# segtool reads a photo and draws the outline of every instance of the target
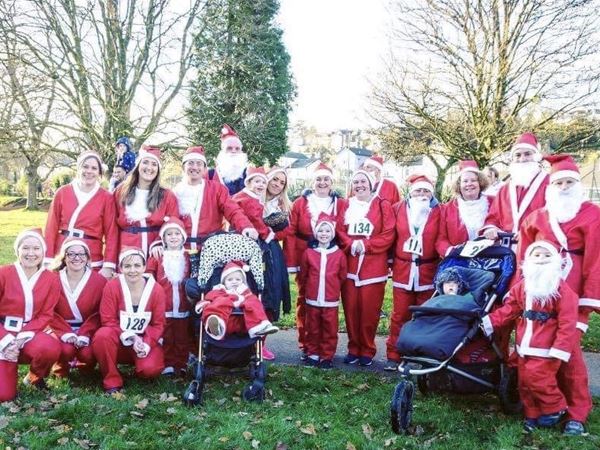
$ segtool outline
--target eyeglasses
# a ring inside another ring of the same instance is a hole
[[[87,257],[86,253],[81,253],[67,252],[66,255],[70,260],[82,259],[82,260],[86,258]]]

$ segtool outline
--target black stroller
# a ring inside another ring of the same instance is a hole
[[[221,340],[214,339],[203,330],[201,313],[196,319],[195,328],[198,333],[198,355],[190,361],[190,372],[193,378],[182,397],[184,404],[191,406],[202,404],[203,390],[209,367],[223,369],[230,373],[234,369],[249,367],[250,382],[242,391],[243,400],[263,402],[265,395],[265,385],[267,374],[266,364],[263,360],[263,341],[259,337],[251,338],[246,334],[230,334]],[[263,290],[264,281],[261,249],[256,242],[239,234],[227,233],[220,233],[206,239],[199,255],[192,256],[192,277],[186,282],[186,293],[194,303],[199,300],[215,286],[220,283],[220,278],[224,265],[233,260],[245,261],[251,267],[247,275],[248,286],[259,298]],[[234,309],[233,315],[243,315],[240,309]]]
[[[454,249],[440,264],[435,278],[444,270],[451,267],[456,269],[469,285],[471,296],[465,301],[448,302],[448,296],[437,297],[438,292],[421,306],[411,306],[413,319],[404,325],[399,336],[397,345],[403,361],[398,368],[402,378],[395,388],[390,406],[392,430],[396,433],[404,433],[411,424],[415,389],[411,377],[416,375],[417,387],[422,394],[434,391],[451,392],[467,394],[474,393],[497,392],[504,413],[518,413],[521,407],[518,395],[516,369],[508,368],[505,357],[495,344],[484,337],[479,327],[481,317],[490,311],[496,301],[503,298],[509,287],[509,282],[515,271],[515,256],[510,247],[510,236],[506,236],[503,245],[488,247],[473,256],[465,256],[473,246],[472,242]],[[471,363],[460,358],[474,341],[482,343],[491,356],[486,362]]]

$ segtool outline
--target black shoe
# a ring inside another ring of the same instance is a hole
[[[359,357],[355,355],[348,353],[345,357],[343,361],[346,364],[356,364],[358,361],[359,363]]]
[[[537,427],[537,419],[531,418],[527,418],[524,420],[523,427],[523,431],[526,433],[532,433]]]
[[[307,358],[304,365],[307,367],[317,367],[319,364],[319,360],[308,357]]]
[[[300,360],[302,361],[306,361],[308,357],[307,353],[303,351],[300,356]]]
[[[328,370],[333,368],[333,364],[331,360],[321,360],[319,363],[319,368],[324,370]]]
[[[363,356],[362,355],[359,359],[359,365],[362,366],[371,366],[373,362],[373,359],[369,357]]]
[[[391,360],[388,360],[386,364],[384,366],[383,370],[386,371],[390,372],[394,372],[398,371],[399,362]]]

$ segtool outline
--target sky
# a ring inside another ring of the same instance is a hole
[[[300,119],[322,131],[346,128],[354,129],[368,126],[370,121],[365,111],[368,105],[369,78],[374,79],[381,66],[380,59],[387,49],[386,30],[387,13],[384,0],[281,0],[279,23],[284,32],[283,39],[291,58],[291,68],[297,87],[297,98],[290,118],[292,123]]]

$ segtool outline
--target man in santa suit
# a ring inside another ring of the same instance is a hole
[[[342,209],[337,219],[338,236],[341,247],[347,255],[347,279],[343,285],[341,294],[348,335],[348,352],[343,361],[348,364],[371,365],[376,352],[375,339],[388,273],[387,252],[393,243],[395,217],[390,202],[373,194],[374,181],[370,174],[363,170],[357,170],[352,177],[352,196]]]
[[[489,208],[493,198],[483,194],[488,184],[486,177],[479,169],[477,163],[471,160],[460,161],[459,168],[459,175],[453,186],[455,198],[442,206],[439,237],[436,242],[436,249],[439,255],[446,256],[454,246],[462,245],[467,241],[475,239],[487,216]]]
[[[561,258],[556,248],[549,241],[534,241],[524,252],[525,259],[522,266],[524,279],[512,287],[502,307],[482,319],[482,327],[487,335],[516,320],[517,324],[515,344],[518,356],[519,392],[525,415],[524,430],[530,432],[537,427],[550,427],[556,425],[565,413],[567,408],[566,396],[560,381],[559,371],[577,353],[581,353],[576,329],[578,302],[577,296],[561,278]]]
[[[363,169],[372,175],[375,181],[374,191],[374,195],[378,196],[389,201],[392,206],[400,200],[400,196],[398,188],[394,182],[388,179],[383,178],[383,166],[384,162],[382,157],[378,155],[374,155],[363,162]]]
[[[187,149],[182,159],[184,175],[184,179],[174,187],[173,192],[177,198],[180,216],[183,222],[187,238],[186,245],[192,250],[198,250],[203,239],[210,234],[223,229],[224,219],[228,221],[232,228],[253,239],[257,239],[258,234],[237,203],[231,200],[226,187],[217,181],[212,181],[206,178],[207,164],[203,146],[194,146]]]
[[[548,241],[560,249],[562,260],[562,272],[561,276],[579,297],[579,317],[577,328],[584,334],[587,330],[588,315],[591,310],[600,311],[600,237],[597,227],[600,222],[600,207],[588,201],[584,201],[583,189],[579,169],[570,155],[552,155],[545,158],[551,163],[550,184],[546,191],[546,206],[531,213],[521,226],[518,253],[519,261],[523,260],[526,248],[538,239]],[[559,371],[559,382],[568,402],[568,421],[564,429],[567,434],[580,434],[584,432],[583,426],[592,408],[592,401],[589,391],[587,369],[581,352],[574,352],[567,364],[563,365]],[[577,347],[580,345],[578,332]]]
[[[29,372],[23,381],[40,389],[46,389],[44,379],[49,373],[53,364],[58,360],[61,350],[59,342],[44,331],[53,317],[54,309],[58,301],[60,290],[58,278],[42,266],[46,246],[40,229],[30,229],[20,232],[14,243],[14,248],[18,262],[0,267],[0,402],[13,401],[17,394],[18,364],[30,364]]]
[[[244,181],[246,176],[246,170],[248,163],[248,159],[247,155],[243,150],[242,142],[237,134],[230,125],[224,124],[221,133],[221,150],[217,156],[215,169],[208,170],[208,179],[220,182],[226,186],[231,197],[245,187]]]
[[[497,239],[499,232],[517,233],[520,226],[528,215],[535,210],[544,206],[545,202],[545,192],[549,182],[548,174],[541,168],[540,163],[542,157],[536,136],[532,133],[523,133],[511,149],[511,163],[509,167],[510,181],[500,188],[492,204],[482,232],[487,239]]]
[[[396,235],[396,241],[393,265],[393,308],[390,324],[390,333],[386,342],[388,363],[383,369],[388,370],[396,370],[401,355],[397,351],[396,343],[402,326],[412,318],[408,306],[421,304],[431,297],[434,291],[434,277],[439,259],[435,246],[440,226],[441,209],[437,200],[433,195],[434,189],[432,182],[425,175],[413,175],[408,178],[409,188],[409,198],[395,205],[394,210],[396,217],[395,227]]]

